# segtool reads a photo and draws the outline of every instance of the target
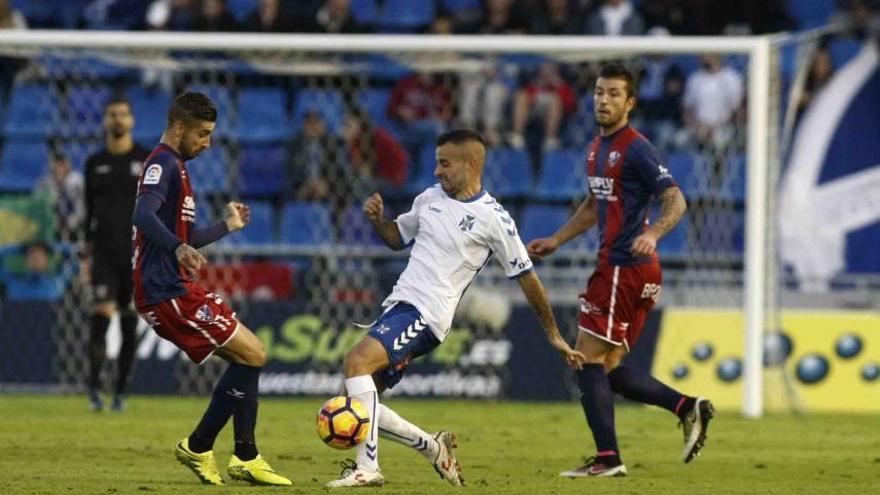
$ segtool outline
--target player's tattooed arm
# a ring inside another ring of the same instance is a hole
[[[681,191],[678,187],[669,187],[660,193],[659,197],[661,205],[659,217],[653,223],[649,229],[656,235],[658,239],[662,237],[674,228],[676,224],[680,221],[687,208],[686,201]]]
[[[389,219],[384,216],[384,206],[382,198],[378,193],[374,193],[371,197],[366,200],[363,206],[364,213],[372,224],[377,234],[387,246],[394,250],[403,250],[405,246],[400,236],[400,232],[395,221]]]
[[[562,356],[568,365],[575,369],[580,369],[586,360],[585,356],[579,352],[572,349],[559,332],[555,318],[544,288],[536,273],[532,271],[517,279],[527,300],[535,312],[546,334],[548,341]]]

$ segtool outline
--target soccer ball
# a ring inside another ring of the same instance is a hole
[[[330,399],[324,403],[317,416],[317,434],[327,445],[333,448],[342,450],[351,448],[365,440],[368,434],[370,418],[366,409],[360,401],[352,397],[338,396]]]

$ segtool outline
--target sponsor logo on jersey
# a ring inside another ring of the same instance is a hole
[[[183,205],[181,211],[182,220],[185,221],[194,223],[196,214],[195,209],[195,202],[193,196],[186,196],[183,201]]]
[[[617,198],[614,194],[614,178],[589,176],[589,182],[590,190],[597,199],[608,201],[617,201]]]
[[[162,173],[162,167],[158,164],[152,164],[148,166],[145,172],[143,182],[144,185],[154,185],[159,183]]]
[[[518,257],[508,262],[512,268],[514,268],[522,270],[531,265],[531,261],[527,258],[521,261]]]
[[[608,167],[614,167],[621,156],[620,152],[616,151],[612,151],[609,153],[608,160]]]
[[[672,176],[668,169],[664,166],[659,164],[658,168],[660,172],[656,180],[659,182],[660,181],[669,178],[673,177]]]
[[[439,213],[443,211],[442,210],[433,206],[428,206],[428,209],[431,211]]]
[[[197,309],[196,314],[196,318],[201,321],[206,322],[210,322],[214,319],[212,311],[208,305],[203,305]]]

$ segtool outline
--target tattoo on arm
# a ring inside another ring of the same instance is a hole
[[[528,302],[535,312],[542,327],[547,333],[551,333],[558,328],[552,309],[546,296],[546,292],[537,275],[533,272],[523,276],[518,279],[522,290]]]
[[[656,221],[649,227],[660,237],[671,231],[680,220],[687,209],[685,198],[678,187],[669,187],[660,194],[661,209],[660,214]]]
[[[373,222],[373,226],[376,232],[383,242],[389,247],[394,250],[402,250],[405,246],[402,241],[399,230],[395,221],[383,217],[379,221]]]

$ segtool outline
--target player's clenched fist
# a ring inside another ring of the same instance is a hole
[[[375,193],[366,200],[363,206],[363,211],[370,221],[374,222],[382,218],[384,206],[382,197],[379,193]]]
[[[241,229],[249,223],[250,217],[250,210],[248,206],[242,203],[236,202],[229,202],[226,207],[226,222],[229,232],[232,232]]]
[[[550,255],[558,249],[559,245],[555,238],[551,237],[541,238],[533,240],[528,244],[527,249],[530,258],[535,261],[539,261],[543,259],[543,257]]]

